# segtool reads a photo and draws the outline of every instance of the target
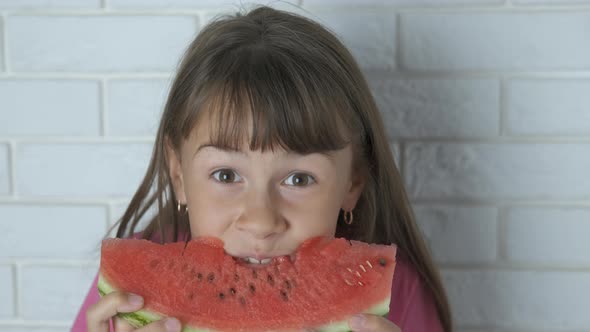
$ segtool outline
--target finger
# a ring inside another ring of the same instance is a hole
[[[401,329],[395,325],[395,324],[383,317],[374,315],[366,314],[361,314],[353,317],[349,320],[349,324],[350,328],[354,331],[373,332],[401,332]]]
[[[113,323],[114,331],[119,332],[132,332],[136,330],[136,328],[132,325],[122,318],[117,316],[113,318]]]
[[[156,331],[179,332],[182,328],[182,324],[175,318],[163,318],[157,321],[152,322],[139,329],[137,329],[123,318],[119,317],[114,317],[114,330],[117,332],[149,332]]]
[[[177,318],[168,317],[170,318],[165,318],[151,323],[135,331],[138,332],[180,332],[182,327],[180,322]]]
[[[127,294],[119,292],[112,292],[103,297],[96,303],[91,306],[86,312],[88,332],[109,332],[109,320],[119,312],[131,312],[139,310],[143,305],[143,300],[140,296],[132,294]]]

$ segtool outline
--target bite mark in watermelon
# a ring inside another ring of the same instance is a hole
[[[395,268],[396,246],[378,245],[349,240],[317,237],[305,241],[296,251],[294,261],[287,256],[273,258],[271,263],[254,268],[225,253],[222,240],[212,238],[198,238],[185,243],[158,244],[147,240],[131,239],[108,239],[103,241],[98,286],[101,296],[117,290],[141,295],[144,299],[144,307],[137,312],[118,314],[137,328],[165,317],[176,317],[183,323],[183,332],[210,331],[296,331],[307,327],[319,331],[350,331],[347,320],[357,312],[384,315],[389,311],[392,280]]]

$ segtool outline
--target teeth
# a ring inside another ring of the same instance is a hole
[[[260,260],[258,260],[254,258],[250,257],[245,257],[247,258],[241,258],[243,261],[254,264],[267,264],[271,262],[272,258],[268,258]]]

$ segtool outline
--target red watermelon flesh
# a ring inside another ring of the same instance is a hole
[[[348,331],[347,319],[352,315],[362,312],[383,315],[388,313],[393,275],[395,267],[396,245],[378,245],[340,239],[317,237],[305,241],[296,251],[294,261],[287,256],[273,258],[271,263],[254,268],[225,253],[222,240],[212,238],[197,238],[186,243],[157,244],[147,240],[129,239],[105,239],[102,245],[99,288],[101,296],[116,290],[139,294],[144,297],[144,308],[139,312],[121,315],[137,327],[163,317],[171,316],[180,319],[184,327],[183,331],[293,331],[309,328],[325,331]]]

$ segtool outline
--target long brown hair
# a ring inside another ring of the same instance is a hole
[[[141,219],[151,207],[158,209],[142,233],[144,239],[158,233],[162,242],[177,241],[179,234],[190,234],[188,216],[178,211],[170,179],[165,146],[167,140],[177,152],[205,112],[215,115],[210,122],[214,132],[213,143],[238,150],[247,134],[246,119],[251,116],[253,129],[249,145],[251,150],[282,148],[302,154],[340,149],[351,142],[354,151],[353,170],[363,173],[367,182],[354,211],[354,224],[345,225],[342,210],[339,215],[336,236],[382,244],[395,243],[413,264],[432,293],[445,331],[450,332],[452,328],[450,309],[440,277],[418,228],[399,172],[395,165],[381,117],[362,72],[349,51],[328,29],[302,16],[262,6],[243,14],[220,16],[204,27],[185,52],[169,94],[160,123],[147,173],[118,224],[117,237],[131,236]]]

